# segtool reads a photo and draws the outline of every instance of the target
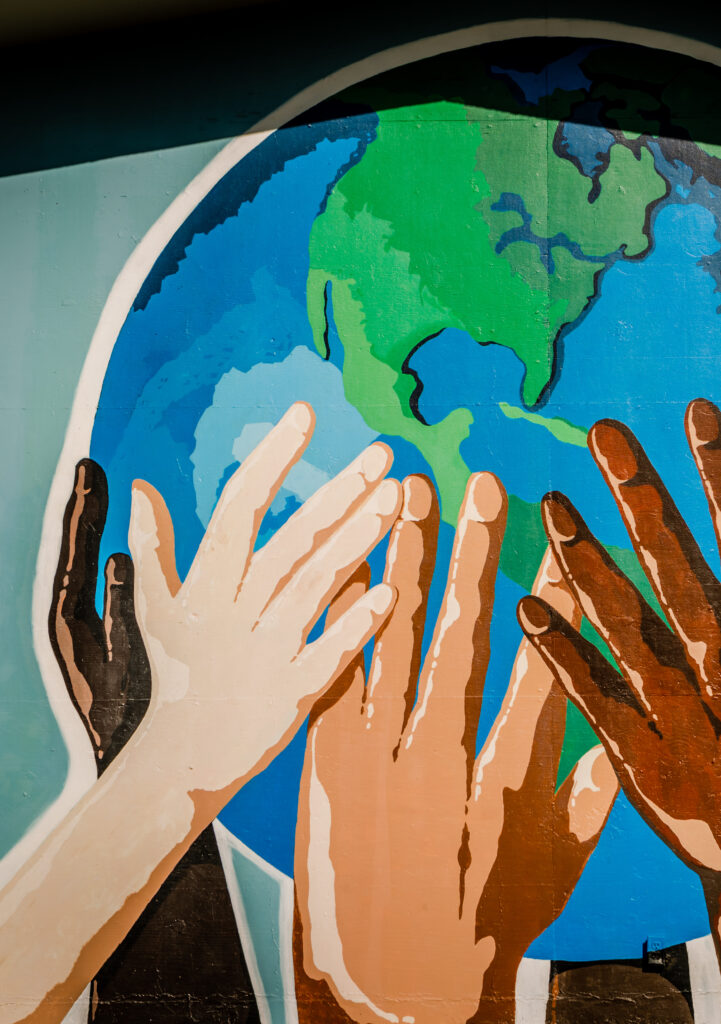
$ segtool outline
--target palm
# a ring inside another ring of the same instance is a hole
[[[576,786],[573,822],[569,818],[571,783],[554,796],[566,707],[542,660],[523,642],[504,706],[485,747],[474,763],[476,730],[489,651],[488,635],[496,570],[505,517],[505,499],[496,481],[485,474],[470,485],[460,522],[445,599],[425,664],[420,668],[420,644],[435,547],[437,512],[428,485],[418,477],[405,482],[407,501],[390,543],[387,577],[400,594],[393,616],[377,639],[367,687],[361,661],[352,666],[343,695],[316,708],[309,730],[296,842],[296,871],[306,974],[325,981],[346,1013],[358,1021],[414,1019],[419,1024],[437,1022],[439,1000],[443,1000],[444,1020],[464,1022],[474,1017],[484,996],[496,1001],[496,1020],[512,1016],[513,975],[526,946],[559,914],[595,842],[617,788],[604,757],[595,766],[596,801]],[[547,558],[536,588],[572,615],[576,609]],[[495,516],[480,517],[478,489],[483,489],[483,511],[495,510]],[[517,908],[508,904],[508,893],[519,893]],[[357,596],[349,591],[332,612]],[[368,581],[358,577],[352,587],[360,592]],[[492,1019],[486,999],[482,1019]]]
[[[389,993],[445,992],[450,988],[469,995],[452,1019],[467,1020],[477,1007],[477,983],[488,964],[488,949],[474,942],[474,912],[467,906],[459,917],[460,868],[459,861],[465,815],[465,756],[449,756],[434,764],[428,741],[401,748],[396,759],[383,731],[370,728],[362,698],[365,682],[359,668],[351,688],[336,704],[321,714],[310,727],[303,785],[306,800],[299,814],[298,829],[310,832],[307,867],[311,882],[317,873],[325,880],[331,867],[336,879],[331,889],[319,882],[338,922],[344,961],[352,972],[348,975],[370,1008],[389,1009]],[[317,808],[324,803],[330,808],[328,854],[315,844]],[[351,994],[351,989],[335,977],[337,994]],[[419,1022],[435,1019],[416,1009],[412,1013]],[[443,956],[428,935],[442,936]],[[389,955],[402,949],[402,957]]]

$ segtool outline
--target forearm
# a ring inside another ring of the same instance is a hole
[[[484,973],[482,989],[478,1010],[470,1020],[468,1024],[515,1024],[515,989],[518,970],[522,957],[518,955],[504,955],[502,959],[497,955]]]
[[[208,1024],[258,1024],[258,1013],[212,825],[202,832],[150,901],[126,937],[103,964],[91,986],[92,1024],[134,1024],[139,1020],[162,1020],[164,1024],[187,1024],[190,1015]]]
[[[191,792],[186,773],[171,775],[164,754],[149,732],[141,729],[142,736],[133,738],[111,766],[50,836],[0,895],[0,1024],[25,1020],[46,1024],[60,1020],[133,924],[150,899],[216,811],[212,798]]]
[[[293,930],[293,953],[297,1009],[299,1024],[353,1024],[353,1020],[338,1004],[328,984],[324,981],[310,978],[305,970],[303,962],[303,938],[301,921],[296,902]]]
[[[131,1024],[139,1018],[152,1019],[161,1014],[164,1024],[187,1024],[189,1003],[202,1008],[203,1019],[209,1023],[232,1020],[236,1024],[258,1024],[258,1012],[212,823],[202,831],[145,906],[126,936],[103,963],[91,983],[90,998],[93,1024]],[[98,761],[98,775],[105,773],[138,727],[139,714],[124,717],[106,747],[107,755]]]

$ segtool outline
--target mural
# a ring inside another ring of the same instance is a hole
[[[136,286],[106,364],[91,356],[75,404],[86,417],[88,445],[67,437],[76,477],[58,480],[66,511],[51,497],[38,576],[50,654],[86,740],[70,756],[94,760],[94,779],[0,893],[0,1021],[113,1021],[410,1024],[721,1021],[721,586],[717,574],[721,528],[721,143],[716,126],[721,69],[683,57],[600,40],[530,39],[480,46],[424,59],[360,82],[264,137],[220,173],[209,167],[198,200]]]

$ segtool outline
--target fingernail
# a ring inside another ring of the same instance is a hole
[[[303,433],[307,432],[311,427],[313,420],[313,414],[310,406],[304,402],[296,402],[291,406],[286,415],[290,424]]]
[[[465,513],[468,518],[483,523],[491,523],[498,519],[504,506],[504,492],[498,480],[491,472],[481,472],[472,477],[465,504]]]
[[[564,503],[552,494],[547,494],[542,501],[542,508],[546,529],[552,539],[560,543],[566,543],[573,540],[577,536],[578,530],[578,523]]]
[[[106,576],[109,585],[124,585],[128,583],[131,577],[132,567],[131,559],[126,555],[119,553],[110,556],[106,564]]]
[[[551,620],[547,610],[541,602],[532,597],[525,597],[520,600],[517,609],[518,621],[525,633],[532,635],[538,635],[547,631],[551,625]]]
[[[610,422],[601,421],[592,426],[588,436],[589,447],[596,459],[618,483],[624,483],[630,481],[638,472],[637,460],[624,431],[620,426]]]
[[[389,515],[395,512],[398,506],[400,485],[397,480],[389,479],[382,482],[375,493],[375,500],[379,514],[384,515]]]
[[[598,791],[615,791],[618,787],[618,780],[610,761],[603,747],[600,745],[586,752],[588,756],[595,754],[592,761],[590,774],[593,782]]]
[[[700,445],[708,444],[717,440],[719,436],[719,412],[712,403],[704,399],[696,399],[688,406],[689,421],[695,442]]]
[[[366,599],[372,611],[379,615],[384,613],[393,605],[396,595],[395,589],[391,586],[385,583],[381,583],[370,590],[367,595]]]
[[[430,484],[423,477],[409,476],[402,482],[403,500],[401,518],[405,521],[418,522],[426,519],[431,511],[433,497]]]
[[[95,465],[91,459],[82,459],[76,464],[75,481],[75,486],[88,490],[92,490],[95,477]]]
[[[361,459],[360,470],[362,474],[368,482],[373,482],[380,478],[388,469],[391,461],[390,457],[390,452],[387,446],[381,443],[377,443],[372,445],[362,454]]]
[[[148,535],[154,533],[155,523],[151,503],[147,495],[139,484],[135,481],[132,486],[131,495],[130,526],[130,534],[137,533]]]

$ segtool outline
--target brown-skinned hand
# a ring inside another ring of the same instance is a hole
[[[523,598],[518,607],[523,630],[602,741],[627,796],[645,820],[679,857],[701,876],[718,954],[721,950],[719,935],[721,879],[721,584],[710,569],[688,527],[637,439],[625,425],[607,419],[594,425],[588,435],[588,446],[615,500],[641,564],[667,621],[661,618],[606,553],[569,500],[558,492],[545,496],[542,506],[545,528],[560,570],[583,612],[611,650],[618,671],[560,615],[539,598]],[[711,511],[717,539],[721,541],[721,412],[709,402],[697,398],[686,411],[686,434]]]
[[[525,949],[562,911],[597,841],[617,792],[617,781],[601,746],[587,752],[558,790],[556,785],[565,725],[566,701],[544,660],[522,639],[503,704],[481,752],[476,757],[476,736],[489,658],[494,589],[507,508],[503,485],[490,473],[471,476],[459,520],[444,599],[425,660],[421,649],[440,518],[434,490],[426,478],[412,475],[403,482],[404,504],[389,540],[385,579],[398,595],[392,614],[377,637],[367,680],[362,654],[311,713],[299,805],[295,865],[296,898],[295,965],[300,1024],[382,1024],[386,1021],[413,1021],[417,1024],[507,1024],[515,1019],[515,983]],[[580,624],[580,614],[548,551],[533,589]],[[329,607],[327,622],[334,620],[368,588],[371,572],[361,568]]]

